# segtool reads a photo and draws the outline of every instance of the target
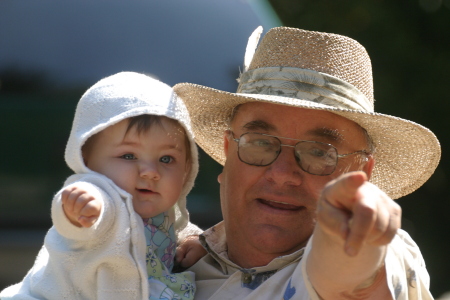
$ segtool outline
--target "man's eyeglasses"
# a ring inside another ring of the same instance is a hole
[[[295,157],[298,164],[302,170],[310,174],[323,176],[332,174],[335,170],[338,162],[338,158],[345,157],[349,155],[360,153],[370,155],[366,150],[361,150],[346,154],[338,154],[337,150],[333,145],[325,143],[313,141],[307,141],[275,136],[261,133],[248,132],[241,135],[238,139],[234,138],[234,133],[230,130],[231,137],[238,143],[238,156],[241,161],[247,164],[255,166],[267,166],[273,163],[277,158],[281,152],[281,146],[292,147],[294,150]],[[279,138],[298,141],[295,145],[282,144]]]

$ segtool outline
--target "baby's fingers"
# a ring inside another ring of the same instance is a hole
[[[86,204],[95,199],[95,198],[91,196],[83,189],[76,187],[66,188],[62,193],[61,198],[64,212],[68,219],[76,226],[80,227],[81,225],[78,220],[81,217],[80,212]]]
[[[76,188],[78,187],[71,187],[63,190],[61,194],[61,201],[64,207],[64,212],[65,210],[66,214],[73,211],[73,207],[81,191]]]
[[[79,214],[78,221],[82,227],[90,227],[96,222],[100,215],[102,206],[101,202],[95,199],[88,201],[81,209]]]
[[[76,198],[73,203],[72,208],[73,213],[78,216],[82,215],[81,214],[81,210],[91,201],[95,199],[95,198],[89,195],[83,191],[82,193],[76,194],[76,196],[73,196],[73,197],[77,197]],[[70,197],[71,202],[72,200],[72,194]]]
[[[81,226],[82,227],[88,228],[92,226],[98,219],[98,216],[89,216],[91,217],[85,216],[81,216],[78,218],[78,222]]]

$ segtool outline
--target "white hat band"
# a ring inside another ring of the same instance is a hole
[[[352,85],[336,77],[315,71],[304,69],[289,67],[264,67],[244,72],[238,80],[240,84],[236,93],[251,94],[259,94],[281,96],[310,101],[338,108],[345,109],[360,110],[366,112],[373,112],[374,108],[373,103],[368,100],[365,95]]]

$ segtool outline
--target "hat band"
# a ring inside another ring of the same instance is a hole
[[[251,70],[244,72],[238,80],[239,82],[237,93],[250,94],[259,94],[281,96],[310,101],[344,109],[361,110],[367,112],[374,112],[373,103],[362,93],[354,86],[340,79],[330,75],[311,70],[288,67],[266,67]]]

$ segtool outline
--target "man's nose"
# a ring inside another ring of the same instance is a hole
[[[281,186],[284,185],[299,186],[302,182],[302,178],[303,174],[301,169],[298,164],[296,158],[294,154],[293,148],[289,147],[282,147],[281,151],[279,155],[275,161],[270,165],[268,167],[266,171],[266,178],[270,181],[274,182]]]
[[[152,162],[141,162],[139,165],[139,173],[142,178],[145,178],[155,180],[159,180],[161,176],[160,175],[157,164],[156,164]]]

